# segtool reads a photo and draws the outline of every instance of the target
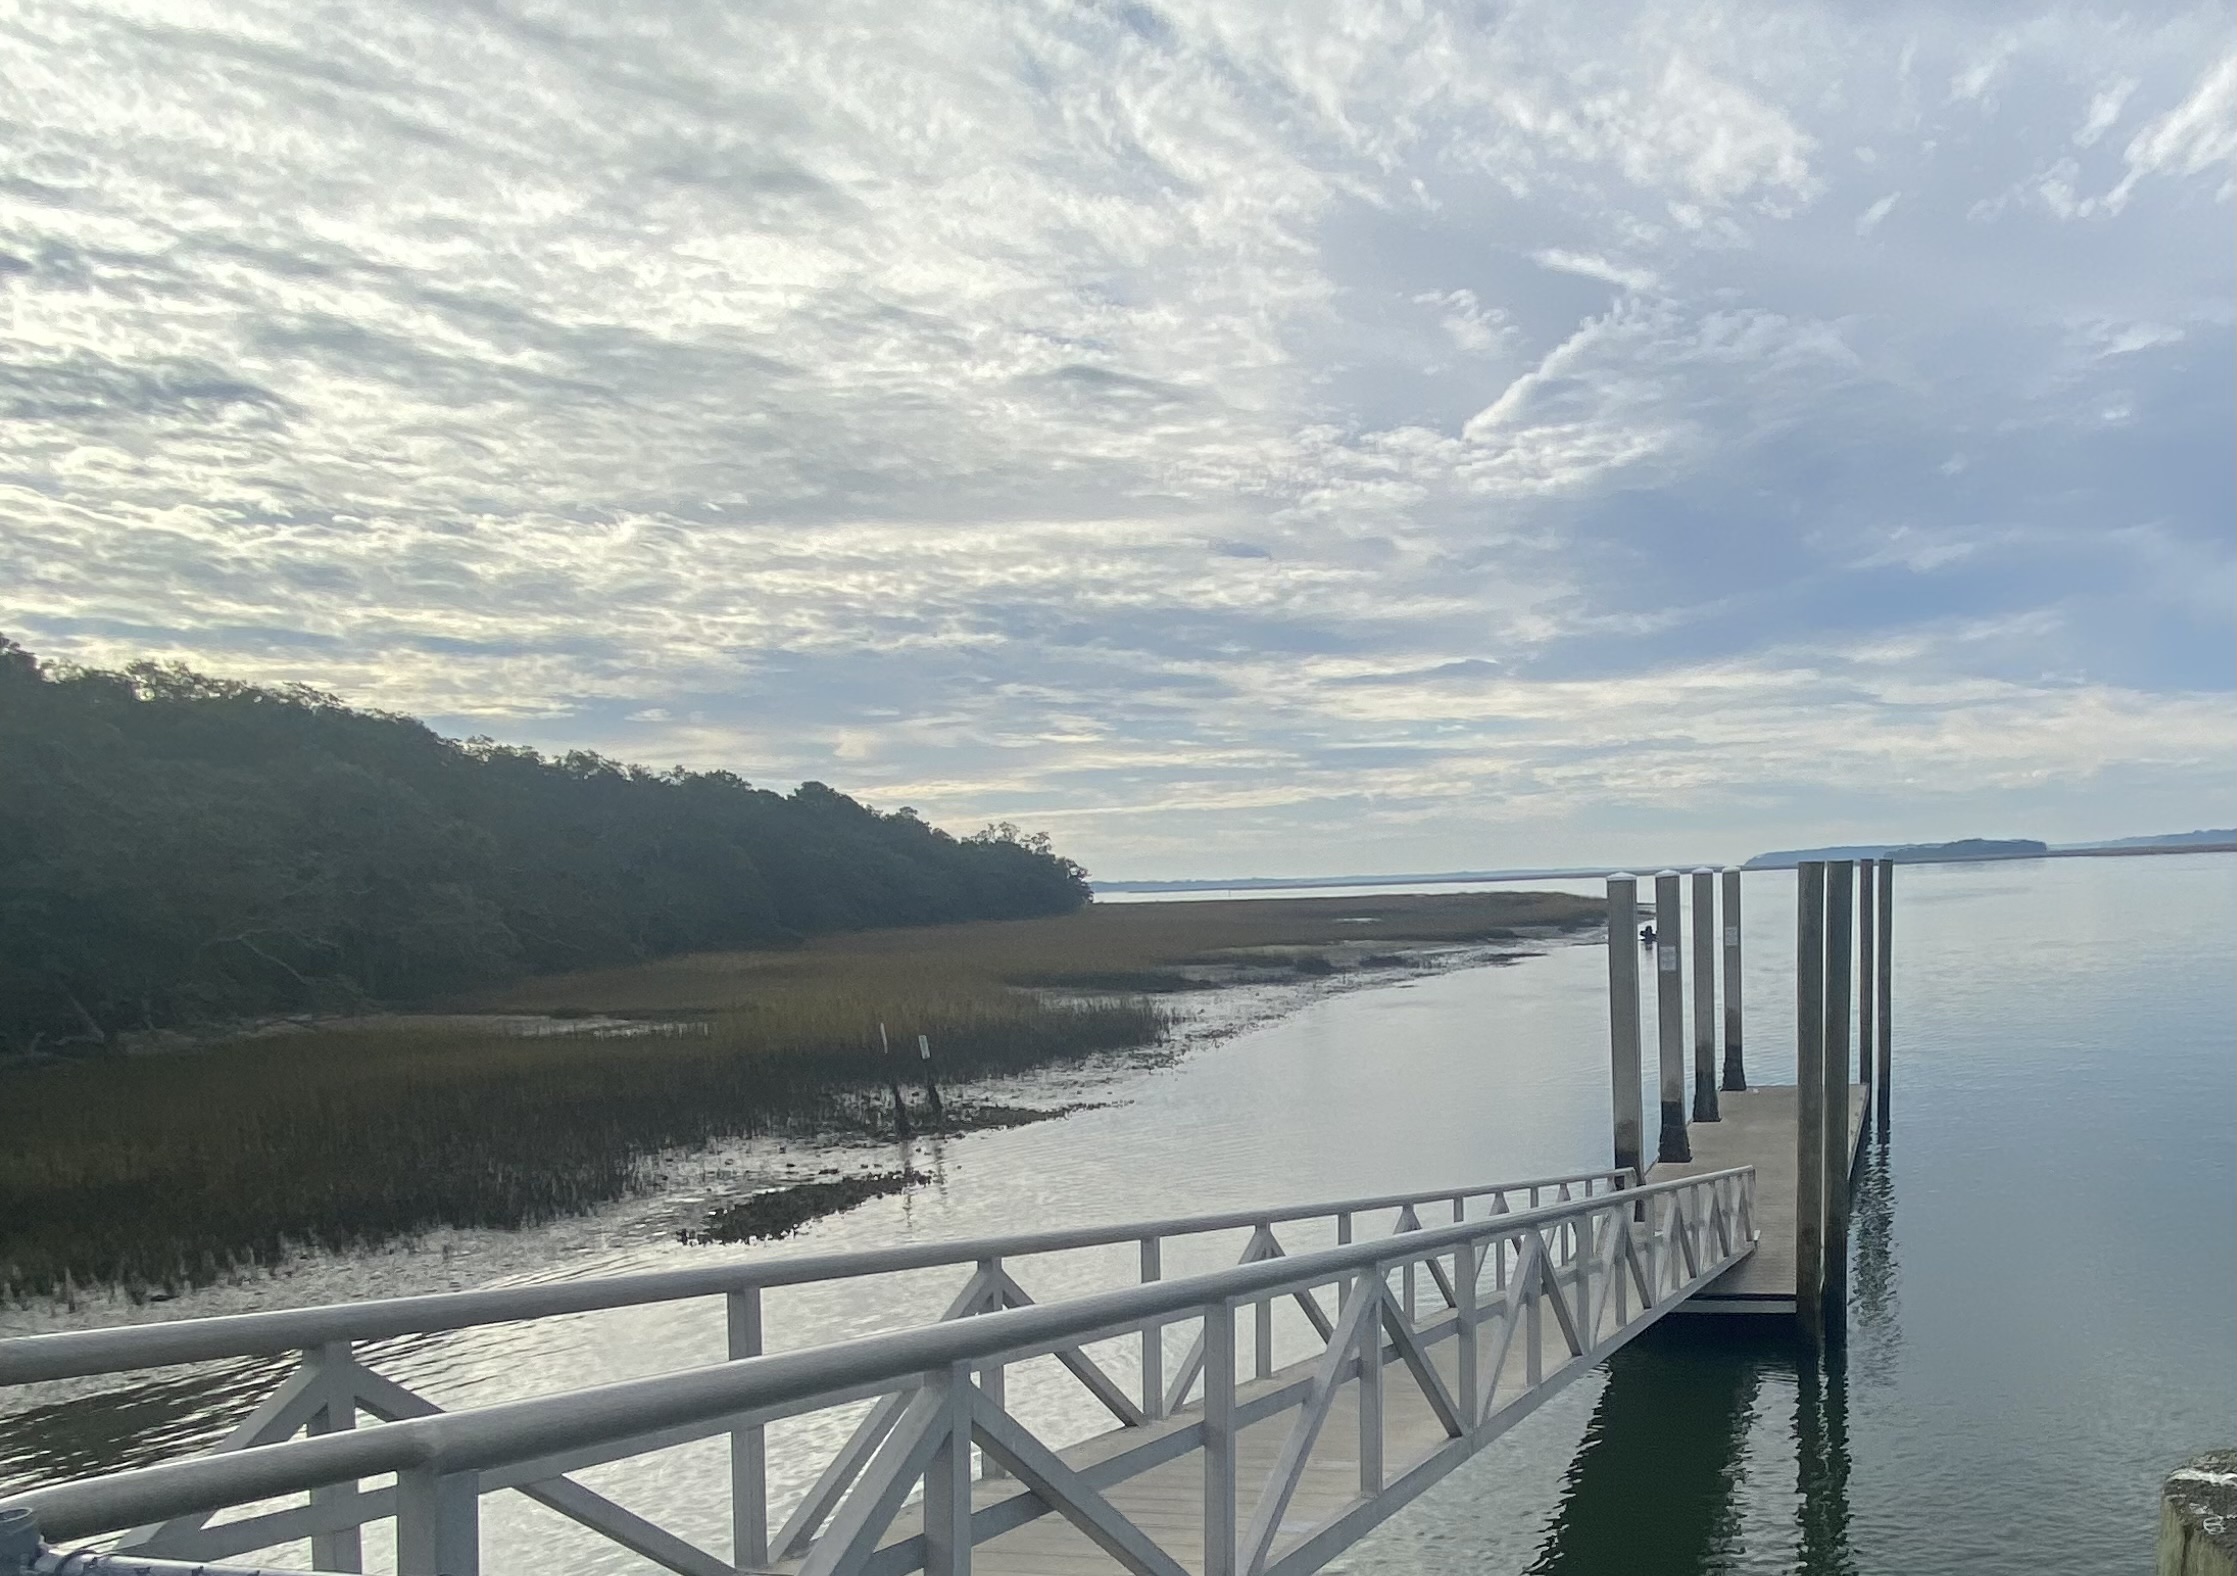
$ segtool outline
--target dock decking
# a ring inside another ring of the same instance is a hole
[[[1796,1088],[1791,1084],[1720,1093],[1721,1121],[1688,1125],[1693,1162],[1653,1166],[1649,1180],[1660,1181],[1739,1166],[1755,1166],[1757,1173],[1757,1224],[1762,1236],[1754,1253],[1672,1311],[1683,1314],[1794,1315],[1795,1311]],[[1850,1162],[1852,1171],[1867,1127],[1868,1091],[1862,1082],[1849,1085]]]

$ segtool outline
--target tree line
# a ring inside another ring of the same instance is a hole
[[[448,740],[410,716],[359,709],[305,686],[260,686],[145,661],[118,671],[47,664],[0,636],[0,1038],[13,1051],[115,1042],[121,1032],[251,1016],[424,1002],[519,975],[618,964],[696,950],[784,945],[823,931],[1066,913],[1089,900],[1085,871],[1007,823],[958,839],[904,808],[883,814],[817,781],[780,795],[723,771],[650,770],[585,751],[552,757],[485,739]]]

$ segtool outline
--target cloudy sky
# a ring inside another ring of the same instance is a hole
[[[1794,841],[2019,833],[2067,840],[2237,820],[2232,233],[2237,46],[2226,7],[983,0],[585,4],[4,4],[0,35],[0,630],[50,658],[107,663],[150,654],[422,714],[444,730],[832,785],[963,828],[999,817],[1046,829],[1101,877],[1315,873],[1731,856]]]

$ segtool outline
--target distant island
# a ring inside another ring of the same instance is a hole
[[[2220,828],[2151,836],[2123,838],[2083,844],[2054,845],[2053,852],[2068,853],[2177,850],[2208,850],[2237,848],[2237,828]]]
[[[2225,828],[2057,845],[2038,840],[1970,838],[1937,843],[1845,845],[1762,853],[1747,860],[1744,869],[1788,869],[1805,860],[1887,859],[1904,863],[1961,862],[2054,857],[2237,850],[2237,829]]]
[[[1939,843],[1848,845],[1766,852],[1747,859],[1743,869],[1791,868],[1804,861],[1823,860],[1889,859],[1895,862],[1947,862],[2046,857],[2052,849],[2040,840],[1968,838]]]
[[[1883,858],[1908,863],[1951,862],[2216,851],[2237,851],[2237,827],[2053,845],[2039,840],[1970,838],[1938,843],[1844,845],[1769,852],[1748,859],[1742,869],[1789,869],[1801,860]],[[1602,878],[1614,872],[1615,866],[1531,867],[1427,873],[1174,879],[1096,880],[1091,885],[1097,894],[1135,894],[1293,891],[1299,889],[1402,888],[1470,883]],[[1685,870],[1724,864],[1724,860],[1668,860],[1667,867]],[[1628,868],[1649,873],[1661,864],[1647,860]]]

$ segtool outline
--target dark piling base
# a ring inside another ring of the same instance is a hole
[[[1661,1130],[1658,1151],[1658,1163],[1690,1163],[1692,1158],[1683,1105],[1679,1102],[1664,1101],[1661,1105]]]
[[[1693,1105],[1692,1120],[1696,1122],[1716,1122],[1721,1120],[1716,1087],[1705,1079],[1696,1082]]]
[[[1725,1049],[1722,1071],[1721,1090],[1728,1092],[1745,1092],[1748,1087],[1745,1077],[1741,1047],[1735,1044],[1728,1044]]]

